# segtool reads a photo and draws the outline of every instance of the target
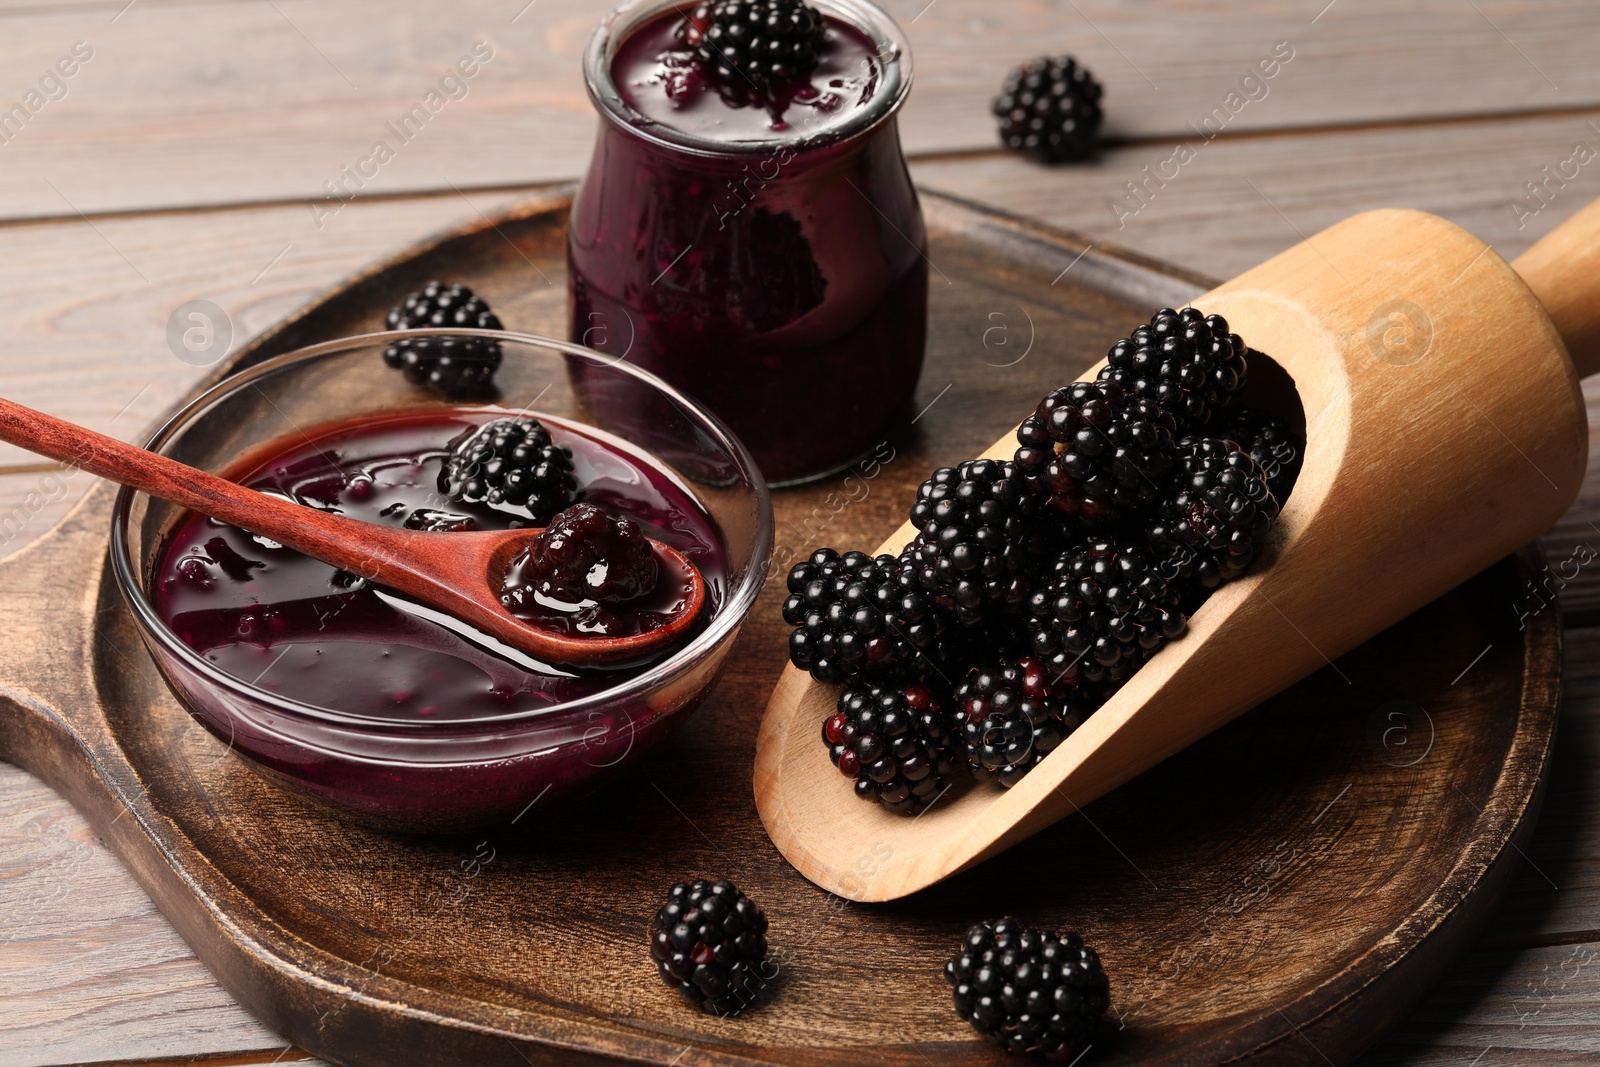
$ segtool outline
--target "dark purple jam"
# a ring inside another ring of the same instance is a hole
[[[182,641],[228,674],[280,696],[351,715],[390,720],[463,720],[543,708],[609,688],[628,672],[575,672],[504,654],[462,625],[446,626],[394,594],[274,543],[204,517],[189,515],[179,523],[160,552],[151,589],[155,610]],[[283,495],[307,506],[393,527],[494,530],[536,526],[524,509],[448,500],[439,494],[438,476],[453,441],[507,412],[497,409],[447,409],[376,417],[295,433],[257,451],[226,476],[262,491]],[[708,603],[701,624],[716,611],[730,572],[718,530],[687,489],[642,453],[586,427],[538,414],[557,444],[571,449],[579,499],[636,522],[646,536],[671,545],[695,563],[706,580]],[[642,612],[668,606],[675,583],[669,579],[637,606]]]
[[[885,436],[910,403],[923,361],[929,264],[921,210],[903,159],[886,74],[898,59],[856,28],[830,15],[817,69],[773,94],[743,94],[713,85],[690,57],[683,12],[669,12],[634,29],[619,46],[609,72],[623,105],[605,112],[590,169],[574,200],[569,246],[571,339],[657,374],[712,409],[747,446],[769,481],[786,482],[822,474],[848,464]],[[648,398],[607,397],[606,416],[623,432],[653,418]],[[857,124],[864,109],[877,120]]]
[[[857,29],[835,19],[826,19],[826,35],[817,66],[809,74],[766,94],[745,85],[722,87],[702,72],[687,41],[688,19],[674,13],[641,26],[624,40],[613,61],[613,79],[626,102],[647,120],[710,139],[728,142],[757,140],[787,133],[809,136],[821,135],[871,99],[881,80],[881,66],[875,45]]]

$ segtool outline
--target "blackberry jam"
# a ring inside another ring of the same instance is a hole
[[[574,200],[569,243],[570,338],[652,372],[710,407],[746,445],[770,482],[785,483],[816,477],[848,464],[885,435],[910,401],[923,361],[928,279],[925,229],[899,143],[895,114],[910,87],[910,58],[904,39],[887,15],[862,0],[821,0],[825,29],[815,69],[785,85],[764,89],[720,84],[693,59],[692,4],[634,0],[612,11],[589,41],[585,77],[602,122],[590,169]],[[642,393],[635,398],[607,395],[606,416],[620,431],[650,423],[652,409]],[[576,384],[585,388],[585,370],[574,367]]]
[[[153,607],[178,638],[224,672],[259,689],[348,716],[385,721],[464,721],[550,707],[612,687],[629,671],[578,671],[546,665],[509,651],[365,581],[232,526],[190,513],[177,525],[161,549],[150,588]],[[383,416],[297,433],[261,448],[225,475],[235,481],[313,507],[384,525],[433,530],[514,528],[542,526],[523,508],[449,499],[440,493],[439,474],[454,442],[507,412],[494,409],[445,409]],[[695,563],[705,578],[709,602],[704,617],[714,614],[730,573],[717,527],[683,486],[641,453],[575,424],[538,415],[556,443],[570,449],[581,500],[632,521],[645,535],[671,545]],[[658,610],[673,594],[665,582],[655,597],[642,600],[640,611]]]

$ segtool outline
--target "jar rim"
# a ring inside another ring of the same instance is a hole
[[[587,41],[583,64],[586,88],[601,117],[644,139],[676,151],[712,157],[725,157],[765,153],[780,147],[820,146],[857,138],[895,115],[909,93],[912,81],[911,53],[908,39],[893,18],[869,0],[809,0],[819,10],[854,27],[873,44],[882,67],[882,83],[878,91],[845,118],[816,133],[799,135],[794,132],[767,137],[727,140],[704,137],[652,119],[630,105],[617,88],[611,68],[619,47],[633,31],[667,11],[692,11],[698,0],[623,0],[600,20]]]

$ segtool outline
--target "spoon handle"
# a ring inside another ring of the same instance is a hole
[[[390,554],[385,551],[388,531],[260,493],[204,471],[13,402],[0,397],[0,440],[263,536],[334,565],[356,570],[374,580]]]

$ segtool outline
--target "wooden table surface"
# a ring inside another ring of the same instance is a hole
[[[191,299],[218,304],[242,341],[343,276],[424,234],[583,172],[595,124],[577,67],[583,39],[606,5],[589,0],[343,0],[0,0],[0,394],[132,440],[205,370],[175,357],[167,335],[172,312]],[[1437,212],[1480,234],[1509,259],[1600,192],[1600,5],[1590,0],[1177,0],[885,0],[914,45],[918,81],[901,123],[918,182],[1225,278],[1357,210],[1402,205]],[[239,1064],[306,1059],[231,1002],[70,805],[25,773],[0,763],[0,1067],[117,1062]],[[1568,633],[1564,720],[1545,813],[1511,897],[1475,952],[1362,1063],[1482,1065],[1594,1063],[1600,1055],[1600,654],[1600,478],[1595,459],[1581,500],[1545,539],[1552,566],[1567,560],[1561,605]],[[1008,66],[1042,52],[1073,52],[1106,86],[1108,149],[1091,164],[1049,169],[998,152],[986,102]],[[20,550],[57,520],[89,485],[0,445],[0,556]],[[356,173],[376,142],[481,41],[491,57],[373,177]],[[1272,80],[1250,79],[1260,58],[1283,58]],[[1600,406],[1600,382],[1589,382],[1591,412]],[[13,103],[30,113],[4,126]]]

